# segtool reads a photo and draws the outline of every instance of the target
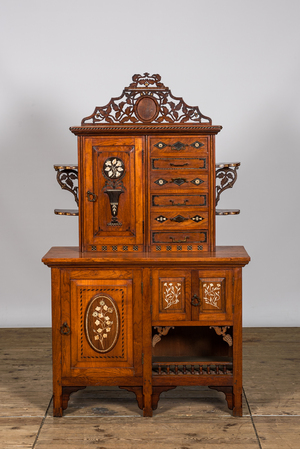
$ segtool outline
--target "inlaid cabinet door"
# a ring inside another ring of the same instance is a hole
[[[70,292],[70,301],[63,301],[63,320],[69,323],[70,331],[69,335],[63,335],[62,339],[64,351],[63,364],[63,370],[64,376],[111,377],[141,375],[141,339],[139,326],[141,325],[141,289],[134,291],[133,277],[129,278],[127,271],[108,270],[107,272],[95,272],[95,277],[103,277],[92,279],[94,273],[78,272],[72,274],[69,284]],[[136,282],[140,281],[137,275]]]
[[[84,250],[90,251],[94,250],[104,252],[131,252],[142,251],[144,242],[143,225],[144,220],[143,199],[143,191],[144,181],[142,157],[143,149],[143,138],[139,137],[97,137],[85,139],[84,151],[85,166],[81,198],[83,207],[82,236]]]
[[[191,272],[188,270],[152,270],[152,317],[153,321],[160,320],[190,320],[191,312],[191,305],[190,301],[191,297]]]
[[[224,270],[204,271],[200,270],[193,274],[193,305],[192,316],[193,320],[203,320],[212,319],[217,321],[228,320],[232,320],[233,288],[233,276],[231,270]]]

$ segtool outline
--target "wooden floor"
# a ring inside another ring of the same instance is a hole
[[[194,448],[213,449],[223,447],[250,449],[300,448],[300,328],[244,328],[244,418],[233,418],[227,407],[223,394],[206,388],[182,387],[163,394],[153,418],[143,418],[141,410],[137,406],[134,394],[117,388],[88,388],[73,394],[63,418],[52,418],[51,351],[51,329],[0,329],[0,449],[20,448],[45,449],[82,449],[86,448],[101,449],[136,449],[183,449]]]

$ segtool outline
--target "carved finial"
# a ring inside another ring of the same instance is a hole
[[[143,86],[152,88],[154,87],[162,89],[166,89],[166,88],[163,83],[160,83],[161,77],[159,74],[155,74],[151,75],[147,72],[146,71],[143,75],[137,74],[133,75],[132,79],[133,81],[134,82],[129,85],[129,88],[132,88],[143,87]]]

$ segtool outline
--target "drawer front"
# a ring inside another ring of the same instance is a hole
[[[173,231],[161,232],[151,231],[151,245],[150,247],[151,251],[208,251],[208,230],[194,231]]]
[[[201,207],[205,208],[208,206],[208,202],[207,193],[201,194],[167,194],[163,195],[153,194],[151,196],[151,207],[162,207],[166,208],[171,207],[180,207],[184,208],[195,207]]]
[[[190,300],[191,296],[191,273],[187,270],[152,270],[152,317],[153,321],[166,320],[190,320],[191,314],[191,304]]]
[[[167,157],[151,158],[151,170],[174,170],[178,171],[185,170],[200,170],[207,171],[207,156],[203,156],[201,157],[176,157],[178,158],[172,157]]]
[[[186,210],[188,211],[176,210],[169,210],[151,213],[151,220],[150,225],[152,230],[182,230],[180,229],[192,230],[202,228],[208,228],[208,212],[200,212],[196,209],[194,210]]]
[[[193,155],[204,154],[208,152],[208,137],[191,136],[189,137],[182,136],[178,137],[163,136],[159,137],[150,137],[150,148],[151,156],[161,156],[168,155],[177,156],[186,155],[188,156]]]
[[[198,174],[187,172],[186,171],[179,174],[174,173],[166,171],[151,171],[150,186],[151,191],[162,192],[166,191],[171,192],[175,191],[179,193],[183,191],[187,192],[192,191],[196,192],[201,191],[208,191],[208,174]]]

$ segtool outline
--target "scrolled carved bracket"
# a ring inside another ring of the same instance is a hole
[[[237,179],[237,171],[241,163],[220,163],[222,164],[217,164],[216,169],[216,183],[219,183],[219,185],[216,185],[216,206],[220,199],[221,193],[227,189],[232,188],[235,183]]]
[[[62,189],[67,190],[73,194],[74,196],[75,201],[78,207],[79,202],[78,197],[78,167],[76,166],[72,166],[54,165],[54,168],[57,172],[57,180]],[[77,185],[74,184],[76,183]]]
[[[108,104],[102,107],[96,107],[92,115],[86,117],[82,120],[81,125],[103,123],[180,123],[191,122],[202,123],[203,121],[210,124],[212,123],[211,119],[201,113],[198,107],[192,107],[187,105],[182,98],[173,96],[170,90],[161,82],[161,77],[157,74],[151,75],[147,72],[142,75],[137,74],[132,77],[133,83],[128,87],[124,89],[121,96],[112,98]]]
[[[154,329],[156,329],[158,333],[153,336],[152,342],[152,346],[155,347],[158,342],[161,341],[161,337],[167,335],[170,329],[174,329],[174,327],[170,327],[172,326],[168,327],[154,327]]]
[[[224,341],[230,346],[232,346],[233,342],[231,335],[227,334],[226,335],[227,330],[231,327],[227,326],[220,327],[218,326],[210,326],[210,329],[214,329],[217,335],[221,335],[222,336]]]

